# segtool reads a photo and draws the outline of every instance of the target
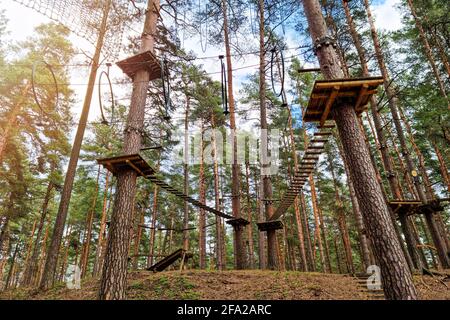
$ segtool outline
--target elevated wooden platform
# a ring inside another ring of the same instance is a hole
[[[164,270],[175,262],[179,259],[185,257],[185,259],[191,258],[192,257],[192,253],[190,253],[182,249],[179,249],[167,256],[153,265],[148,268],[147,270],[155,272],[160,272]]]
[[[401,215],[405,214],[408,215],[412,214],[422,205],[422,201],[410,200],[399,200],[397,201],[391,201],[390,200],[389,205],[392,210],[394,214]]]
[[[281,220],[268,220],[270,221],[256,223],[257,224],[259,231],[278,230],[283,228],[283,224]]]
[[[389,204],[394,214],[400,215],[405,214],[405,215],[422,214],[435,213],[444,210],[444,207],[440,203],[440,199],[431,201],[425,205],[421,201],[413,200],[402,200],[390,201]]]
[[[249,221],[243,218],[233,218],[235,219],[230,219],[226,221],[226,223],[235,227],[245,226],[249,224]]]
[[[342,79],[324,80],[317,80],[312,91],[308,105],[303,115],[303,122],[319,122],[320,126],[324,126],[325,121],[332,120],[331,111],[335,106],[345,103],[354,106],[356,113],[359,114],[364,111],[371,96],[377,92],[377,87],[384,82],[382,77],[367,77],[365,78]]]
[[[153,168],[149,166],[147,162],[138,154],[133,154],[129,155],[125,155],[114,157],[109,158],[97,159],[97,163],[104,166],[108,170],[114,175],[121,171],[131,169],[137,172],[138,175],[145,177],[154,174],[155,172]]]
[[[147,70],[150,75],[150,81],[156,79],[161,78],[161,65],[159,61],[151,51],[147,51],[133,56],[123,60],[116,63],[122,70],[127,75],[131,78],[133,78],[137,71],[142,70]]]

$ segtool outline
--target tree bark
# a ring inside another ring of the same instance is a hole
[[[375,256],[381,270],[383,287],[387,299],[417,299],[417,293],[400,244],[397,238],[381,188],[377,181],[376,173],[372,164],[369,151],[365,143],[363,135],[359,127],[357,117],[352,105],[343,104],[333,109],[332,114],[336,122],[346,158],[349,162],[350,178],[355,184],[355,189],[371,242]],[[327,30],[318,0],[304,0],[303,4],[309,27],[312,40],[323,38],[327,34]],[[323,75],[327,79],[333,79],[342,77],[342,72],[339,67],[335,51],[332,46],[323,46],[316,51]]]
[[[128,259],[128,254],[131,232],[134,201],[136,190],[137,173],[131,169],[118,172],[117,177],[117,188],[109,231],[107,247],[100,284],[99,299],[104,300],[111,300],[124,299],[126,295],[126,286]],[[134,154],[139,152],[142,144],[142,131],[144,123],[145,107],[147,95],[147,91],[150,75],[148,70],[143,69],[137,71],[133,79],[133,89],[130,108],[127,120],[123,150],[123,154]],[[160,9],[160,5],[159,0],[150,0],[148,3],[142,38],[141,52],[150,51],[154,52],[154,47],[155,37],[157,30],[156,26]]]
[[[232,144],[232,207],[233,217],[237,218],[241,218],[240,197],[240,167],[237,161],[237,141],[236,132],[235,109],[235,104],[233,90],[233,73],[231,55],[231,49],[229,36],[229,32],[227,2],[226,0],[222,0],[222,7],[224,22],[223,28],[224,30],[224,38],[226,54],[227,72],[227,83],[230,125]],[[245,269],[247,266],[247,260],[244,239],[244,228],[240,226],[236,226],[234,229],[234,243],[235,265],[236,269]]]
[[[363,266],[363,272],[366,272],[367,268],[374,263],[371,258],[371,253],[369,241],[367,237],[366,230],[364,223],[363,218],[356,195],[353,181],[348,178],[347,182],[349,190],[351,202],[352,202],[352,208],[355,220],[356,228],[358,232],[360,242],[361,252],[361,258]],[[345,155],[342,149],[341,143],[336,139],[337,144],[341,157],[343,161],[345,172],[347,177],[350,177],[350,174],[348,166],[348,160],[345,159]]]

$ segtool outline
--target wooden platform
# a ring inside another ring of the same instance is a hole
[[[270,220],[272,221],[261,222],[257,223],[257,224],[259,231],[277,230],[283,228],[283,224],[281,220]]]
[[[131,78],[133,78],[137,71],[142,70],[147,70],[150,75],[150,81],[156,79],[161,78],[161,65],[159,61],[151,51],[147,51],[133,56],[118,62],[117,64],[121,70]]]
[[[119,172],[125,170],[129,170],[131,169],[138,173],[137,174],[141,176],[146,177],[155,173],[154,169],[148,165],[148,163],[138,154],[133,154],[129,155],[124,155],[115,157],[107,158],[97,159],[97,163],[104,166],[108,170],[115,175]]]
[[[421,201],[411,200],[399,200],[397,201],[391,201],[390,200],[389,205],[392,210],[394,214],[403,215],[401,214],[406,214],[408,215],[413,213],[422,203]]]
[[[317,80],[312,91],[308,105],[303,115],[303,122],[319,122],[320,126],[324,126],[326,120],[333,120],[331,116],[331,110],[338,105],[344,103],[354,106],[356,113],[359,114],[364,111],[369,100],[372,95],[377,93],[377,87],[384,82],[382,77],[369,77],[365,78],[342,79],[324,80]]]
[[[439,202],[439,198],[424,205],[421,201],[413,200],[402,200],[390,201],[389,204],[394,214],[400,215],[404,214],[408,215],[419,214],[435,213],[444,210],[444,208]]]
[[[184,254],[185,259],[191,258],[192,254],[182,249],[179,249],[167,256],[153,265],[148,268],[147,270],[155,272],[160,272],[164,270],[171,265],[177,260],[184,257],[183,256]]]
[[[241,218],[233,218],[235,219],[230,219],[226,221],[226,223],[233,226],[234,227],[245,226],[249,224],[249,221],[245,219]]]

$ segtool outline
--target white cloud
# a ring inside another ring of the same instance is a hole
[[[381,4],[372,4],[372,10],[375,17],[375,23],[377,28],[386,30],[387,31],[394,31],[399,29],[402,27],[401,16],[400,12],[396,7],[400,4],[400,0],[386,0]]]

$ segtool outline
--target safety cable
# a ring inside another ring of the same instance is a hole
[[[110,77],[109,71],[112,64],[111,63],[107,63],[107,71],[102,71],[100,74],[98,82],[98,91],[99,103],[102,120],[102,124],[106,125],[110,125],[113,126],[114,124],[114,113],[115,103],[113,89],[112,83]],[[101,87],[101,81],[103,76],[105,76],[107,80],[109,87],[110,91],[111,103],[111,117],[110,121],[106,121],[105,114],[103,108],[102,96]]]
[[[33,63],[31,79],[32,89],[32,90],[35,102],[42,112],[44,114],[48,116],[48,114],[44,109],[39,100],[36,89],[36,81],[35,83],[36,71],[37,66],[39,63],[43,63],[50,72],[52,76],[53,79],[56,92],[56,99],[55,103],[54,110],[56,110],[59,104],[59,91],[58,84],[55,73],[54,72],[50,64],[45,61],[37,61]]]

